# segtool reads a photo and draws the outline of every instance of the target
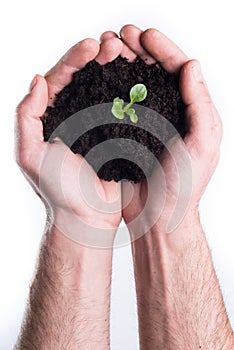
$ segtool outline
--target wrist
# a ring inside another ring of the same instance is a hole
[[[118,223],[113,222],[108,220],[108,216],[105,220],[101,217],[93,215],[95,214],[85,216],[79,215],[73,212],[71,212],[65,209],[55,209],[49,219],[50,225],[52,227],[58,231],[75,244],[76,243],[82,246],[105,249],[112,249],[115,237],[118,227]]]
[[[210,258],[210,254],[206,239],[200,223],[198,211],[189,210],[186,215],[176,229],[172,233],[168,234],[166,230],[166,225],[161,223],[153,226],[150,231],[145,234],[142,238],[133,242],[132,247],[135,271],[138,289],[142,289],[142,280],[148,280],[144,285],[152,285],[156,280],[156,276],[151,272],[154,271],[163,280],[162,284],[164,285],[167,278],[171,278],[171,274],[169,271],[182,264],[182,261],[188,261],[188,264],[193,253],[198,251],[204,256],[208,257],[208,262]]]
[[[163,248],[168,250],[171,254],[175,253],[175,255],[189,249],[196,244],[203,242],[207,243],[200,221],[199,212],[197,207],[195,208],[189,208],[184,216],[172,230],[168,230],[169,220],[159,220],[152,228],[150,233],[160,242],[162,242]]]
[[[175,247],[186,247],[190,242],[194,242],[194,240],[199,240],[204,238],[204,234],[200,222],[198,207],[190,207],[182,218],[177,223],[170,231],[167,227],[170,227],[171,211],[168,215],[165,210],[162,215],[157,220],[154,224],[150,225],[150,220],[148,220],[147,216],[142,217],[137,223],[133,221],[133,222],[128,223],[128,227],[131,237],[132,242],[137,242],[141,240],[151,241],[151,240],[159,242],[158,244],[164,243],[164,249],[167,243],[172,249],[174,241]]]

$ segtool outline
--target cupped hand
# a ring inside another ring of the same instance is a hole
[[[17,110],[16,133],[16,157],[18,165],[37,193],[42,199],[46,206],[54,225],[58,219],[60,223],[65,221],[69,222],[71,218],[76,217],[94,228],[117,228],[121,220],[122,215],[121,208],[121,196],[120,185],[113,182],[106,182],[99,179],[93,170],[80,155],[75,155],[63,142],[58,139],[52,144],[44,142],[42,122],[40,118],[44,113],[48,105],[52,105],[56,95],[66,85],[71,81],[73,73],[85,66],[89,61],[96,59],[101,65],[113,60],[121,53],[123,45],[121,40],[117,38],[109,38],[100,44],[92,39],[86,39],[80,42],[70,49],[61,59],[44,77],[37,75],[32,82],[29,93],[18,106]],[[79,174],[83,174],[82,189],[79,183]],[[92,194],[89,193],[92,186]],[[108,209],[111,204],[111,210]]]
[[[131,52],[131,60],[134,53],[149,63],[158,61],[167,72],[179,74],[181,95],[186,107],[185,116],[188,131],[183,140],[179,138],[173,138],[166,147],[160,158],[160,165],[156,165],[153,173],[149,180],[135,185],[124,183],[122,191],[123,197],[123,205],[129,201],[128,193],[132,194],[132,200],[123,208],[123,217],[131,231],[137,232],[139,225],[143,222],[141,230],[147,230],[149,225],[156,225],[167,230],[174,212],[178,211],[169,230],[173,230],[184,218],[197,212],[198,205],[202,195],[218,163],[220,144],[222,136],[222,126],[220,117],[212,101],[198,61],[189,59],[175,44],[160,32],[154,29],[149,29],[144,32],[132,25],[125,25],[119,33],[124,44]],[[150,196],[149,205],[145,206],[148,194]],[[144,233],[140,231],[138,235]],[[138,221],[134,220],[138,217]]]
[[[189,60],[185,54],[172,42],[160,32],[154,29],[149,29],[144,32],[132,25],[127,25],[122,28],[120,33],[121,41],[116,33],[108,31],[101,35],[101,44],[92,39],[86,39],[80,42],[68,51],[58,63],[44,77],[36,76],[31,85],[30,92],[23,100],[18,107],[16,129],[17,133],[16,156],[18,164],[31,184],[50,210],[54,219],[62,213],[74,214],[95,227],[117,227],[121,219],[121,200],[122,202],[124,219],[130,228],[135,219],[139,214],[141,223],[154,222],[159,225],[167,225],[176,204],[178,197],[180,181],[175,160],[182,159],[186,153],[189,158],[189,166],[192,172],[191,177],[192,187],[186,212],[192,212],[196,210],[201,197],[216,167],[219,157],[219,148],[222,135],[222,128],[219,115],[213,104],[200,69],[199,63],[195,60]],[[165,149],[160,159],[160,166],[156,166],[150,179],[139,184],[122,183],[122,188],[114,182],[106,182],[99,179],[89,165],[84,161],[80,155],[75,155],[59,139],[53,144],[44,143],[42,124],[40,118],[44,113],[47,106],[52,104],[56,94],[71,81],[73,73],[86,65],[89,61],[96,59],[100,64],[104,64],[115,59],[120,54],[132,61],[138,55],[148,63],[159,62],[167,71],[180,74],[180,88],[182,97],[186,106],[186,121],[189,129],[183,141],[179,139],[173,141],[168,147],[169,151]],[[79,186],[79,172],[86,175],[85,186]],[[85,194],[89,193],[90,183],[95,190],[91,194],[92,198],[85,198]],[[145,207],[148,191],[150,191],[150,198],[149,205]],[[186,166],[182,166],[182,172],[188,173]],[[129,192],[133,197],[129,203]],[[111,210],[107,209],[111,202]]]

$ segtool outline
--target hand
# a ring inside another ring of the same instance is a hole
[[[219,148],[222,135],[222,128],[220,118],[212,102],[200,69],[199,63],[195,60],[189,60],[181,50],[161,33],[153,29],[143,32],[131,25],[122,28],[120,34],[126,46],[148,62],[156,59],[167,71],[180,74],[180,91],[186,107],[185,114],[188,131],[184,139],[174,138],[167,145],[160,158],[160,166],[156,165],[152,175],[149,180],[136,185],[125,183],[122,190],[124,207],[123,214],[131,235],[138,310],[140,349],[196,349],[200,348],[213,349],[231,349],[234,345],[233,332],[228,317],[206,239],[198,218],[198,203],[216,167],[219,157]],[[130,195],[133,195],[129,203]]]
[[[120,186],[113,182],[101,181],[80,155],[75,155],[58,139],[54,144],[44,143],[42,125],[40,118],[44,113],[48,104],[52,105],[56,94],[71,81],[73,73],[81,68],[91,60],[96,59],[100,64],[104,64],[116,58],[121,52],[123,45],[120,39],[112,38],[100,44],[94,40],[90,39],[83,40],[72,48],[45,77],[37,76],[31,85],[30,92],[19,105],[17,112],[17,136],[16,155],[17,161],[24,174],[45,204],[48,211],[50,221],[42,241],[35,277],[30,290],[29,305],[16,348],[17,349],[35,348],[52,349],[64,348],[68,349],[87,348],[110,349],[109,329],[110,309],[110,297],[112,261],[112,245],[116,230],[122,217],[121,206]],[[79,188],[80,172],[84,165],[85,182]],[[83,198],[84,191],[88,191],[93,185],[92,198]],[[101,209],[107,209],[115,202],[116,211],[102,213]],[[91,206],[97,202],[102,204],[102,208]],[[100,247],[108,249],[93,249],[93,246]],[[74,244],[73,240],[77,241],[84,244]]]
[[[199,62],[195,60],[189,60],[185,54],[171,41],[161,33],[154,29],[149,29],[144,32],[132,25],[128,25],[123,27],[120,33],[122,39],[125,44],[133,52],[149,62],[155,60],[161,64],[168,72],[180,74],[180,91],[184,102],[186,106],[185,114],[188,131],[183,141],[179,139],[174,139],[169,145],[170,153],[166,148],[163,152],[160,158],[161,169],[157,165],[148,183],[145,181],[139,184],[132,185],[125,182],[123,192],[123,202],[125,202],[124,196],[128,197],[127,193],[132,190],[129,186],[133,186],[133,196],[131,201],[123,211],[124,220],[128,224],[131,232],[131,222],[140,214],[144,207],[147,196],[147,188],[150,188],[150,204],[144,214],[140,216],[142,221],[149,221],[166,228],[177,201],[179,193],[179,179],[174,157],[179,162],[187,157],[187,162],[181,164],[181,170],[180,175],[186,179],[186,174],[191,169],[191,193],[184,199],[182,194],[181,200],[189,199],[186,216],[196,212],[201,197],[217,165],[219,158],[219,149],[222,136],[222,124],[218,113],[212,101],[204,79],[202,75]],[[162,191],[163,180],[166,185]],[[182,182],[182,186],[186,187],[187,183]],[[183,207],[184,213],[181,213],[181,220],[185,212]],[[136,232],[136,224],[132,231]],[[162,172],[165,177],[162,177]]]
[[[54,225],[58,225],[60,230],[66,225],[66,234],[73,236],[74,232],[68,232],[74,228],[73,222],[76,223],[75,234],[79,229],[79,223],[83,232],[86,226],[95,228],[116,230],[121,220],[122,215],[121,208],[120,184],[113,182],[106,182],[99,179],[93,170],[80,155],[73,154],[68,147],[59,140],[52,144],[44,142],[42,124],[40,118],[44,113],[48,104],[52,104],[56,94],[71,81],[73,73],[86,65],[89,61],[96,59],[100,64],[104,64],[115,59],[121,53],[123,45],[120,39],[111,38],[108,40],[104,40],[101,45],[93,39],[86,39],[80,42],[70,49],[55,66],[44,77],[37,75],[32,82],[29,93],[18,106],[16,130],[17,135],[16,158],[21,170],[44,202]],[[115,212],[101,212],[98,206],[92,207],[93,202],[100,201],[107,210],[109,203],[115,202]],[[82,191],[78,184],[79,172],[84,167],[86,180]],[[92,194],[92,198],[83,198],[84,191],[92,185],[95,190]],[[91,244],[96,242],[88,242]]]

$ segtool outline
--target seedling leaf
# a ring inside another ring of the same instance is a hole
[[[133,108],[129,108],[126,112],[127,115],[129,115],[130,119],[133,123],[137,123],[138,121],[138,116],[136,114],[135,110]]]
[[[111,110],[113,115],[117,118],[119,119],[123,119],[124,117],[124,109],[123,111],[124,100],[123,100],[118,97],[114,99],[113,103],[112,110]]]
[[[147,94],[147,90],[145,85],[143,84],[137,84],[131,88],[130,92],[130,96],[131,102],[140,102],[144,100],[146,98]]]
[[[133,123],[137,123],[138,121],[138,117],[136,114],[135,109],[130,107],[136,102],[140,102],[144,100],[146,98],[147,94],[147,90],[145,85],[143,84],[137,84],[131,88],[130,93],[130,101],[124,108],[124,100],[117,97],[113,100],[113,103],[111,111],[114,116],[119,119],[123,119],[125,114],[126,113],[130,118],[130,119]]]

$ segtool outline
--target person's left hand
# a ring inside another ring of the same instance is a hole
[[[120,32],[120,36],[125,46],[131,53],[131,61],[138,55],[148,63],[159,62],[166,71],[179,75],[180,83],[180,92],[185,105],[185,117],[188,130],[183,140],[179,138],[175,138],[166,145],[170,151],[164,150],[159,158],[160,166],[156,166],[150,178],[137,184],[123,183],[122,189],[123,215],[124,219],[135,239],[153,227],[157,227],[160,232],[171,232],[186,219],[191,220],[198,217],[198,206],[202,195],[213,174],[218,163],[222,136],[222,125],[220,117],[214,105],[202,74],[199,62],[195,60],[189,60],[182,50],[163,34],[154,29],[149,29],[144,32],[132,25],[125,25]],[[173,239],[173,235],[167,235],[168,240]],[[179,245],[182,240],[177,240]],[[128,200],[132,194],[132,200]],[[118,35],[112,33],[113,37]],[[138,216],[139,220],[135,220]]]

